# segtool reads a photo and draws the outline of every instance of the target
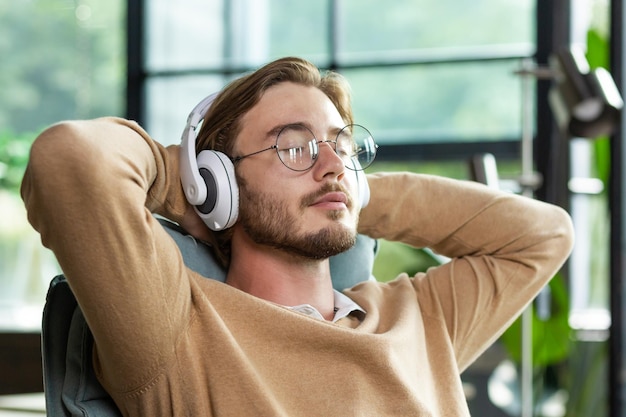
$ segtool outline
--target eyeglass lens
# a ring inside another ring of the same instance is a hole
[[[352,170],[361,170],[367,168],[373,161],[376,155],[377,146],[370,132],[362,126],[354,124],[344,127],[334,140],[324,141],[318,141],[310,130],[305,125],[286,125],[278,135],[276,143],[276,150],[280,159],[285,166],[296,171],[305,171],[313,166],[319,154],[319,143],[329,142],[335,151],[342,159],[346,167]]]

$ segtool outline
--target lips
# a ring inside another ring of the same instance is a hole
[[[314,201],[312,205],[318,205],[328,203],[341,203],[347,206],[348,199],[345,193],[341,192],[330,192],[321,196],[321,197]]]
[[[315,192],[312,192],[302,198],[301,203],[301,209],[303,210],[309,207],[314,207],[335,210],[345,210],[346,208],[351,209],[353,202],[351,197],[345,188],[341,184],[331,183],[327,183]]]

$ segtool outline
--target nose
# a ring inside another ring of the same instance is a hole
[[[344,162],[336,152],[335,150],[336,142],[326,140],[318,142],[319,148],[318,160],[314,166],[314,174],[316,178],[320,180],[330,176],[339,179],[343,177],[345,170]]]

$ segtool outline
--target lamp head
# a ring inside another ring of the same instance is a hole
[[[569,47],[561,50],[550,57],[550,66],[554,73],[554,84],[549,94],[549,101],[558,124],[561,129],[576,137],[593,138],[612,133],[620,121],[620,113],[623,107],[623,100],[609,72],[603,68],[591,70],[582,50],[576,47]]]

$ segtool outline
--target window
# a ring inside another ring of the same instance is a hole
[[[461,5],[454,0],[436,1],[404,0],[385,4],[374,1],[347,0],[300,2],[282,0],[182,1],[175,4],[164,0],[145,2],[146,35],[145,54],[145,120],[148,131],[160,140],[170,143],[178,142],[188,113],[201,98],[218,89],[231,79],[278,57],[296,55],[309,59],[321,67],[342,72],[353,85],[355,118],[370,127],[381,144],[395,145],[381,151],[380,159],[406,153],[400,149],[422,144],[481,143],[485,149],[503,149],[491,144],[498,142],[507,142],[508,157],[517,152],[515,142],[520,137],[521,91],[520,79],[513,73],[520,65],[520,59],[534,54],[534,1],[512,1],[483,0]]]
[[[27,222],[25,212],[18,191],[32,139],[47,126],[62,120],[114,115],[123,115],[124,44],[123,19],[124,4],[122,0],[114,0],[104,3],[93,0],[40,0],[36,1],[4,2],[0,7],[0,51],[0,77],[4,91],[0,98],[0,217],[0,329],[40,329],[41,311],[49,282],[59,270],[52,253],[42,247],[38,235]]]

